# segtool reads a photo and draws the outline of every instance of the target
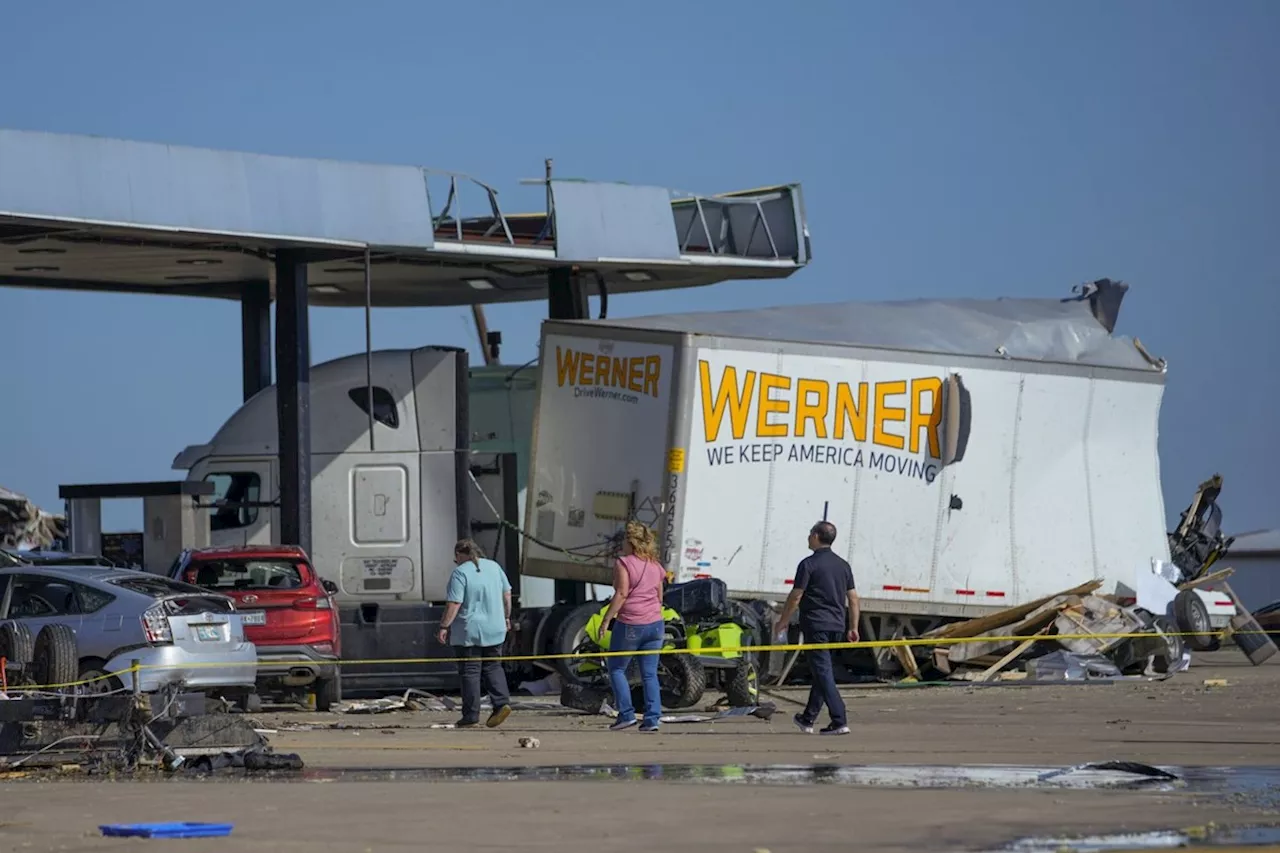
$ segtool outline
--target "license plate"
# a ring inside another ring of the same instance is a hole
[[[200,641],[221,641],[222,637],[221,626],[217,625],[196,625],[196,638]]]
[[[242,612],[242,623],[246,626],[261,626],[266,624],[266,615],[264,611],[250,611],[246,612]]]

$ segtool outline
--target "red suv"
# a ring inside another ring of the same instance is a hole
[[[232,597],[242,617],[246,636],[256,646],[259,663],[257,689],[260,696],[314,692],[317,710],[326,711],[341,698],[339,611],[332,597],[338,588],[330,581],[319,579],[305,551],[298,546],[245,546],[185,550],[173,564],[170,577]]]

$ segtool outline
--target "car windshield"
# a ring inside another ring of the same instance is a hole
[[[304,584],[303,574],[296,562],[286,559],[229,558],[196,562],[187,568],[184,579],[203,588],[220,591],[259,590],[288,590],[301,588]]]

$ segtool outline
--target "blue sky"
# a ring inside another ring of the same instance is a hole
[[[1217,4],[1162,0],[1114,2],[740,2],[551,3],[298,2],[190,4],[121,1],[108,4],[16,4],[5,12],[0,125],[274,153],[415,164],[470,173],[500,188],[505,209],[541,209],[540,190],[519,185],[553,156],[558,174],[714,192],[788,181],[803,182],[816,261],[790,280],[613,299],[612,315],[918,296],[1062,295],[1075,283],[1107,275],[1132,283],[1119,326],[1171,363],[1160,436],[1167,509],[1175,517],[1201,478],[1221,471],[1228,527],[1241,531],[1280,524],[1277,448],[1280,286],[1280,113],[1274,96],[1280,75],[1280,4],[1264,0]],[[0,430],[0,482],[56,509],[58,483],[171,478],[172,456],[187,444],[206,440],[240,401],[239,308],[231,302],[0,290],[6,357],[0,376]],[[468,315],[458,308],[375,312],[375,347],[474,343]],[[315,309],[312,319],[314,361],[363,349],[361,312]],[[542,303],[490,308],[490,324],[504,332],[507,362],[533,357]],[[107,527],[132,528],[139,512],[128,505],[107,511]]]

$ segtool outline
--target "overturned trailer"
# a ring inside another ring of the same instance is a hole
[[[1099,577],[1104,593],[1131,604],[1154,561],[1170,561],[1156,441],[1166,366],[1131,339],[1112,334],[1127,285],[1103,279],[1064,299],[927,300],[794,306],[716,313],[545,323],[527,516],[526,575],[607,584],[619,527],[636,515],[659,526],[666,565],[683,581],[720,578],[734,598],[767,603],[785,597],[813,521],[827,518],[840,530],[835,549],[851,562],[862,598],[864,640],[918,635],[941,624],[1028,602]],[[1234,610],[1218,596],[1202,595],[1215,628],[1226,624]]]

